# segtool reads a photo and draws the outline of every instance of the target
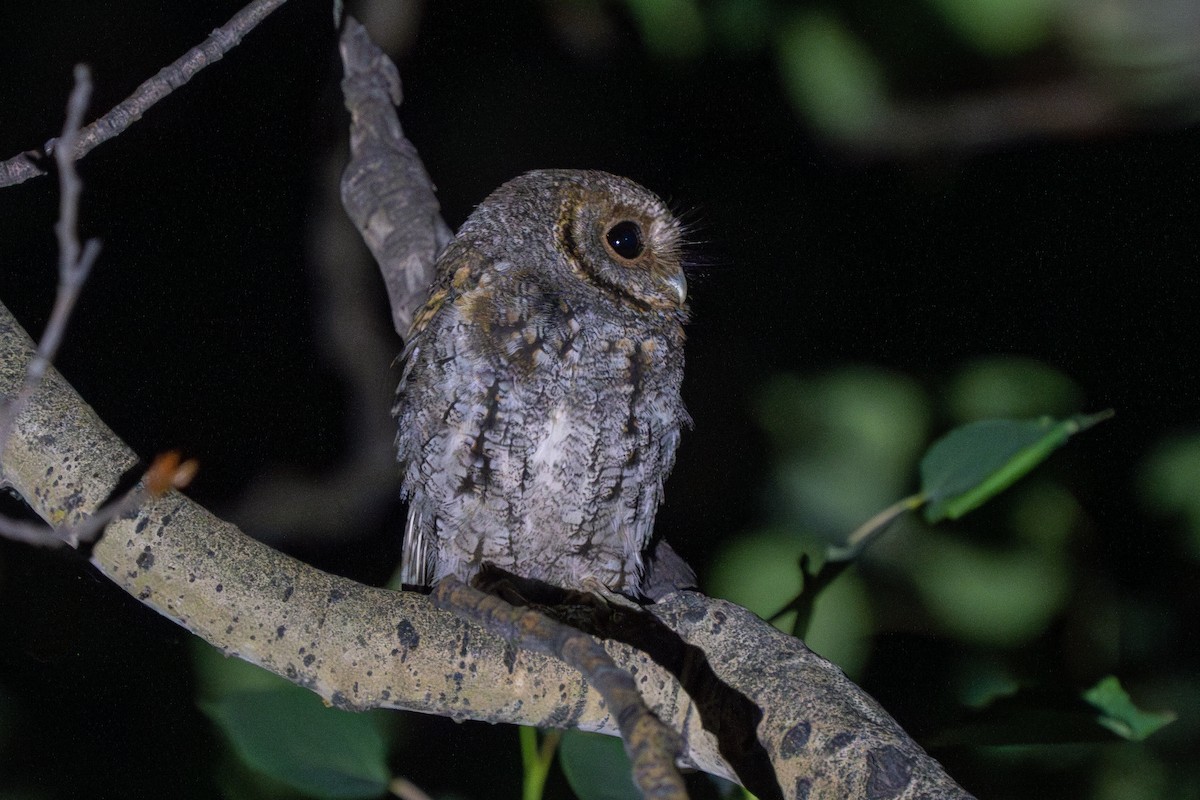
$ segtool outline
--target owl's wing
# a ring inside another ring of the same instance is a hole
[[[400,580],[404,585],[429,586],[432,580],[434,569],[430,539],[433,520],[427,519],[420,497],[422,492],[417,483],[421,465],[408,463],[421,457],[420,450],[414,443],[421,438],[419,419],[423,418],[412,406],[429,400],[413,383],[421,383],[413,371],[420,364],[422,343],[433,321],[452,298],[449,288],[435,284],[429,299],[415,316],[401,356],[404,366],[398,389],[397,401],[393,411],[400,425],[397,435],[398,456],[406,476],[402,493],[407,496],[409,507],[402,545]]]
[[[439,258],[429,297],[414,317],[405,339],[405,348],[399,359],[406,364],[406,373],[411,369],[413,352],[422,335],[445,306],[453,303],[460,294],[475,287],[487,263],[485,256],[465,243],[453,241]]]
[[[436,277],[427,301],[414,317],[401,357],[404,367],[393,412],[399,423],[397,438],[398,456],[406,476],[402,491],[410,505],[402,546],[401,583],[427,587],[435,579],[437,572],[437,524],[432,513],[437,503],[426,502],[437,488],[425,485],[430,479],[421,462],[428,457],[424,448],[435,435],[446,409],[454,400],[456,386],[448,386],[441,377],[430,377],[431,363],[445,360],[458,349],[454,341],[453,308],[463,295],[476,287],[486,264],[484,257],[475,249],[454,241],[439,260]]]

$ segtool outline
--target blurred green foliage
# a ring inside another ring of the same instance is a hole
[[[1200,111],[1194,63],[1200,58],[1200,39],[1193,34],[1200,17],[1188,3],[1095,0],[1061,3],[1044,0],[921,0],[889,4],[833,2],[804,3],[793,0],[623,0],[649,52],[667,59],[695,58],[715,48],[731,54],[773,53],[788,98],[815,131],[845,146],[907,150],[1017,138],[1031,133],[1099,130],[1114,116],[1195,119]],[[593,14],[604,15],[603,6],[592,4]],[[1087,84],[1072,82],[1085,75]]]
[[[1050,0],[931,0],[932,5],[959,36],[983,53],[1000,56],[1026,52],[1044,43],[1049,37],[1055,13],[1055,3]]]
[[[225,656],[197,638],[192,645],[200,684],[200,706],[218,728],[235,756],[239,768],[223,771],[223,791],[230,796],[259,797],[370,798],[385,794],[391,774],[387,764],[387,742],[383,726],[393,724],[398,715],[385,713],[354,713],[325,706],[317,695],[247,662]]]
[[[1043,633],[1070,596],[1072,588],[1070,563],[1060,550],[1047,551],[1023,547],[992,549],[944,534],[930,534],[913,540],[898,564],[905,572],[930,617],[944,634],[973,644],[1004,647],[1024,644]]]
[[[561,766],[570,786],[580,800],[637,800],[642,796],[633,781],[631,767],[620,738],[576,731],[566,731],[563,736],[560,748]]]
[[[923,387],[901,374],[852,366],[809,378],[785,374],[774,377],[760,392],[754,412],[776,449],[778,458],[768,499],[779,515],[797,522],[808,534],[827,542],[836,542],[877,511],[908,493],[914,474],[913,467],[928,441],[932,405]]]
[[[1173,435],[1158,444],[1140,466],[1138,480],[1140,494],[1148,507],[1162,516],[1178,519],[1181,536],[1191,557],[1200,561],[1200,433],[1190,432]]]
[[[925,738],[936,745],[1002,744],[976,753],[979,759],[1006,761],[1021,742],[1093,742],[1079,760],[1102,762],[1113,740],[1104,729],[1136,740],[1175,718],[1172,712],[1140,711],[1114,677],[1084,688],[1117,666],[1118,618],[1139,606],[1119,594],[1080,556],[1093,522],[1071,486],[1087,479],[1073,468],[1062,475],[1058,460],[1043,465],[982,508],[960,520],[935,526],[909,513],[817,598],[808,640],[813,649],[842,666],[851,676],[869,679],[879,638],[918,635],[958,643],[961,655],[936,667],[950,696],[934,701],[944,709]],[[1017,357],[988,357],[965,363],[934,390],[900,374],[861,366],[838,368],[809,376],[779,375],[761,387],[754,412],[774,449],[774,464],[765,494],[766,522],[724,541],[705,586],[767,617],[788,603],[801,587],[800,554],[817,564],[865,519],[914,489],[918,460],[936,433],[995,414],[1071,414],[1082,397],[1074,382],[1048,365]],[[1187,522],[1191,550],[1200,513],[1200,437],[1181,436],[1156,449],[1141,468],[1144,495],[1156,509]],[[1148,693],[1150,709],[1200,703],[1200,683],[1192,677],[1165,693]],[[1056,447],[1083,417],[1060,423],[1023,423],[1036,447],[1057,429]],[[1114,796],[1113,784],[1130,780],[1106,770],[1096,777],[1093,797]],[[1020,757],[1061,769],[1055,753],[1030,744]],[[1147,654],[1164,646],[1154,623],[1141,626]],[[1158,767],[1147,774],[1172,787],[1191,779]],[[1166,745],[1187,731],[1174,725],[1154,738]],[[1065,656],[1075,677],[1066,679],[1050,664]],[[787,631],[791,620],[785,616],[774,622]]]
[[[1140,741],[1174,721],[1175,715],[1169,712],[1147,712],[1137,707],[1115,676],[1108,675],[1083,692],[1032,687],[1026,689],[1012,682],[1006,686],[993,685],[994,693],[973,706],[955,725],[937,734],[933,740],[934,746],[959,745],[986,745],[1011,748],[1029,748],[1033,745],[1055,745],[1110,744],[1122,741]]]
[[[886,104],[883,70],[869,49],[835,17],[819,10],[793,15],[778,35],[776,44],[782,77],[792,101],[817,128],[838,139],[852,139],[875,127]]]
[[[953,375],[945,392],[950,418],[964,423],[989,418],[1029,418],[1044,414],[1056,417],[1067,416],[1082,406],[1082,393],[1074,381],[1046,364],[1024,357],[977,359],[964,365]]]
[[[716,38],[725,48],[734,53],[746,54],[756,52],[768,40],[771,32],[773,9],[769,0],[721,0],[710,5],[710,22]]]
[[[1063,400],[1075,394],[1070,381],[1047,367],[1021,359],[993,358],[968,363],[952,378],[949,408],[936,409],[931,395],[912,380],[892,373],[860,367],[842,368],[815,377],[779,376],[767,384],[759,395],[756,415],[776,448],[776,462],[767,499],[772,519],[770,527],[729,544],[718,559],[713,586],[761,612],[781,607],[796,592],[800,574],[793,566],[801,551],[820,561],[825,545],[838,546],[863,521],[911,490],[920,453],[928,446],[934,414],[948,417],[951,424],[972,421],[955,413],[989,410],[1061,411]],[[1007,518],[988,520],[993,529],[973,536],[958,529],[946,533],[913,520],[901,520],[896,538],[866,557],[870,565],[900,575],[946,634],[987,645],[1015,645],[1040,634],[1063,605],[1071,590],[1070,532],[1081,520],[1074,496],[1057,482],[1044,478],[1025,483],[1003,503]],[[857,642],[863,636],[860,613],[852,612],[845,621],[844,639]],[[1049,429],[1039,423],[1012,423],[1031,429],[1027,444],[1039,442]],[[990,403],[964,402],[963,397],[981,396],[986,388]],[[840,645],[829,641],[825,648],[835,653]],[[973,452],[984,446],[972,440]]]
[[[690,58],[698,56],[704,50],[706,29],[700,10],[694,0],[625,0],[630,10],[646,45],[650,50],[662,56],[674,58]]]

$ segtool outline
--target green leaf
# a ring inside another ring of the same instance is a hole
[[[859,139],[873,130],[886,110],[887,100],[883,69],[868,48],[836,17],[822,11],[812,10],[798,15],[781,29],[777,40],[781,74],[794,104],[825,134],[841,139]]]
[[[983,420],[957,428],[935,442],[920,463],[922,492],[929,501],[924,515],[931,524],[944,519],[957,519],[995,496],[1036,467],[1071,436],[1113,416],[1113,412],[1109,410],[1091,415],[1077,415],[1064,420],[1045,418],[1034,420]]]
[[[627,5],[648,49],[661,57],[685,59],[697,58],[703,51],[706,37],[703,19],[695,0],[626,0]]]
[[[1137,708],[1116,677],[1111,675],[1102,679],[1083,694],[1083,698],[1100,712],[1098,722],[1107,729],[1127,740],[1140,741],[1176,719],[1174,712],[1146,712]]]
[[[363,798],[378,797],[386,792],[389,779],[384,741],[372,717],[328,707],[312,692],[290,684],[281,684],[273,688],[241,689],[226,692],[216,699],[200,701],[200,708],[216,723],[239,758],[252,769],[307,795],[323,798]]]
[[[928,744],[934,747],[951,747],[967,745],[1028,745],[1106,743],[1113,741],[1114,734],[1126,739],[1142,739],[1175,719],[1175,714],[1167,712],[1150,714],[1135,708],[1115,677],[1108,676],[1083,693],[1056,687],[1025,687],[995,697],[985,706],[968,712],[957,724],[930,737]]]
[[[580,800],[639,800],[642,796],[633,781],[630,762],[619,738],[571,730],[564,733],[560,747],[561,766],[569,784]]]
[[[1057,6],[1048,0],[932,0],[934,6],[939,9],[948,23],[965,39],[983,53],[999,56],[1026,52],[1041,44],[1051,35],[1053,19]]]

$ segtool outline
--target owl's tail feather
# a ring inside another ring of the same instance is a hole
[[[401,584],[413,586],[429,586],[431,581],[429,558],[429,542],[425,532],[423,516],[412,501],[414,507],[410,509],[404,533],[400,578]]]

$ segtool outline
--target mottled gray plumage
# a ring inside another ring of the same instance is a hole
[[[426,586],[451,573],[467,581],[487,562],[519,575],[570,588],[596,585],[637,596],[657,508],[687,415],[681,400],[686,285],[681,267],[681,227],[660,200],[632,181],[602,172],[557,170],[530,172],[503,185],[477,208],[439,259],[429,301],[415,319],[397,402],[399,458],[404,467],[404,493],[410,507],[403,552],[402,582]]]

